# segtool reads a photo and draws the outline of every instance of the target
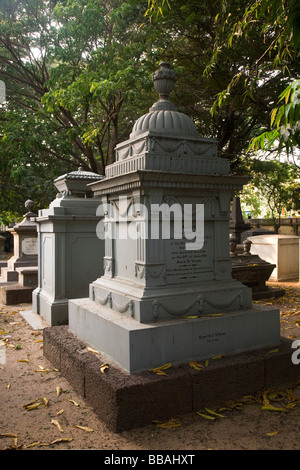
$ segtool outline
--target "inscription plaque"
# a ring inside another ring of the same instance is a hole
[[[167,283],[188,282],[192,280],[201,280],[212,279],[213,273],[212,241],[212,235],[205,235],[203,247],[199,250],[186,250],[186,239],[175,239],[169,240],[167,250],[167,258],[166,269]]]
[[[25,255],[37,255],[38,253],[38,243],[37,238],[26,238],[22,240],[22,253]]]

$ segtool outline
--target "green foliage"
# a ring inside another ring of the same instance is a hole
[[[300,210],[300,199],[299,170],[295,165],[276,160],[268,161],[264,161],[257,159],[253,159],[248,170],[252,177],[251,183],[245,187],[242,193],[242,200],[247,203],[253,205],[255,211],[253,215],[258,216],[261,208],[262,201],[265,201],[272,218],[275,230],[278,231],[280,224],[280,219],[283,209],[290,211],[296,211]]]
[[[47,205],[53,196],[53,179],[58,176],[79,166],[103,175],[107,163],[113,162],[115,145],[127,137],[134,121],[142,108],[133,101],[145,90],[143,105],[147,104],[147,94],[150,87],[149,70],[153,70],[153,62],[144,55],[145,32],[138,28],[143,17],[143,12],[138,1],[70,0],[57,1],[31,0],[7,0],[0,4],[0,79],[6,83],[7,101],[0,109],[1,211],[7,220],[8,214],[13,213],[17,216],[23,213],[23,202],[29,197],[37,201],[39,206]]]
[[[6,81],[7,101],[0,109],[0,194],[1,212],[8,220],[13,214],[22,215],[24,201],[30,197],[43,207],[53,199],[53,178],[79,167],[104,175],[106,165],[114,161],[115,145],[128,138],[135,119],[147,111],[156,99],[150,75],[162,60],[170,61],[179,77],[172,98],[181,110],[193,118],[201,136],[218,138],[220,155],[229,158],[234,172],[242,172],[247,167],[248,155],[244,156],[248,147],[253,151],[277,140],[281,131],[282,143],[288,134],[288,144],[298,145],[299,134],[296,122],[299,111],[293,82],[300,74],[297,52],[299,43],[299,3],[294,0],[221,0],[200,2],[196,0],[109,0],[3,0],[0,4],[0,79]],[[289,90],[278,98],[289,85]]]
[[[290,57],[292,47],[288,42],[284,43],[289,53],[283,54],[283,44],[281,48],[281,62],[274,60],[278,54],[279,41],[275,46],[274,39],[282,26],[284,15],[280,15],[280,20],[276,23],[273,15],[270,23],[264,14],[258,18],[260,1],[239,0],[208,2],[169,0],[153,0],[148,7],[147,16],[156,27],[157,37],[153,43],[162,56],[176,66],[179,80],[173,96],[180,108],[195,120],[200,134],[206,137],[214,136],[218,139],[220,155],[230,159],[232,171],[241,173],[243,162],[249,158],[247,151],[253,137],[257,135],[260,129],[266,130],[269,125],[269,115],[281,92],[291,81],[290,76],[286,75],[289,70],[291,77],[300,73],[300,63]],[[254,13],[254,3],[258,6]]]
[[[293,152],[295,148],[299,149],[300,139],[300,79],[293,81],[279,96],[279,103],[285,101],[282,105],[273,109],[271,113],[270,124],[271,130],[263,132],[258,136],[252,139],[250,149],[253,149],[257,153],[258,150],[271,150],[276,147],[280,154],[284,148],[287,152],[288,156]]]

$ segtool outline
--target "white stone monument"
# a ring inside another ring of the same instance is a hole
[[[96,236],[96,226],[102,218],[101,210],[97,212],[100,201],[95,199],[91,190],[87,185],[92,182],[100,180],[104,177],[92,172],[87,172],[80,169],[63,175],[53,181],[59,192],[55,200],[50,204],[49,209],[40,210],[38,216],[35,220],[38,228],[39,250],[39,270],[38,287],[34,290],[32,298],[34,311],[44,317],[49,325],[67,324],[68,320],[68,299],[88,296],[88,284],[103,273],[104,242]]]
[[[69,329],[76,336],[101,352],[125,371],[131,373],[156,367],[165,363],[180,364],[194,359],[198,360],[216,355],[234,353],[278,344],[280,340],[279,310],[252,305],[251,290],[232,278],[229,248],[229,231],[230,201],[235,191],[239,191],[249,179],[231,175],[229,161],[218,157],[217,140],[199,137],[192,119],[177,110],[168,98],[177,77],[167,63],[162,63],[159,71],[153,74],[154,85],[161,98],[148,112],[136,121],[129,140],[116,146],[116,162],[106,168],[106,179],[90,185],[95,195],[102,199],[105,214],[103,231],[98,225],[98,233],[105,237],[104,275],[90,284],[89,298],[69,300]]]
[[[19,282],[23,285],[32,285],[36,286],[37,278],[38,253],[37,227],[35,222],[30,219],[37,215],[33,212],[34,202],[30,200],[26,200],[25,206],[28,211],[24,216],[22,221],[20,223],[16,224],[9,230],[12,234],[14,238],[14,253],[7,263],[7,267],[1,270],[1,277],[3,282],[11,282],[9,281]]]
[[[300,253],[299,249],[300,237],[295,235],[274,234],[270,235],[264,235],[248,237],[252,244],[251,248],[251,252],[258,255],[267,261],[276,265],[269,279],[271,281],[278,281],[299,280],[299,265],[300,261],[299,257]]]

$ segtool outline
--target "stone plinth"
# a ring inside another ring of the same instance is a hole
[[[9,280],[18,280],[18,275],[15,269],[25,267],[34,266],[38,266],[38,252],[37,229],[36,223],[31,219],[37,215],[33,212],[32,213],[33,202],[29,200],[25,202],[25,206],[29,211],[24,216],[23,220],[19,223],[15,225],[9,230],[12,234],[14,238],[14,254],[9,260],[7,266],[7,270],[3,270],[3,275],[5,276],[11,272],[11,276],[14,276],[14,279],[6,279]]]
[[[43,329],[44,355],[60,372],[93,409],[96,414],[112,432],[119,432],[151,424],[155,420],[166,420],[207,407],[212,409],[225,405],[228,400],[238,400],[245,395],[254,394],[268,388],[287,388],[299,381],[299,366],[291,363],[292,340],[282,338],[277,351],[270,354],[270,348],[222,357],[208,361],[208,366],[203,362],[197,371],[187,363],[177,366],[173,365],[165,371],[166,375],[158,375],[150,371],[146,371],[134,374],[129,374],[110,363],[105,375],[99,372],[99,366],[107,361],[107,357],[88,351],[86,343],[77,339],[65,326]]]
[[[38,249],[37,228],[36,223],[31,219],[37,215],[32,211],[34,203],[30,200],[25,202],[25,206],[28,210],[23,219],[20,223],[15,225],[9,230],[12,234],[14,238],[14,255],[7,261],[7,265],[1,269],[1,275],[0,279],[1,289],[1,301],[8,305],[31,301],[31,294],[33,290],[37,285],[38,259]]]
[[[273,234],[275,235],[263,235],[248,238],[252,242],[251,249],[252,253],[258,255],[265,260],[276,265],[269,279],[271,281],[285,281],[299,279],[299,244],[300,236]]]
[[[251,289],[231,277],[232,269],[229,248],[229,232],[230,202],[235,192],[240,191],[249,178],[231,175],[229,161],[219,158],[216,139],[204,139],[199,136],[191,119],[177,110],[167,97],[166,84],[175,79],[167,64],[162,64],[160,71],[152,77],[160,95],[160,100],[154,104],[147,114],[138,119],[134,126],[129,140],[116,146],[116,162],[106,168],[106,178],[90,185],[95,196],[103,201],[104,213],[103,228],[97,232],[105,238],[104,274],[90,284],[89,298],[69,300],[69,328],[74,335],[99,350],[126,371],[132,373],[159,366],[163,362],[180,363],[223,353],[231,354],[279,343],[279,310],[260,310],[252,306]]]
[[[32,299],[34,311],[44,317],[49,325],[68,324],[68,300],[75,297],[80,298],[88,295],[88,284],[103,273],[104,242],[96,236],[96,226],[102,218],[101,212],[96,213],[100,202],[96,200],[87,184],[102,178],[101,176],[91,172],[84,172],[81,168],[77,171],[72,172],[57,178],[54,183],[59,191],[57,197],[50,205],[49,209],[40,210],[36,222],[38,229],[39,259],[39,274],[38,285],[33,294]]]

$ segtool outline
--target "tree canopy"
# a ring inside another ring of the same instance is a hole
[[[15,215],[24,213],[24,200],[31,198],[42,208],[48,205],[55,195],[53,178],[79,167],[104,175],[106,165],[114,161],[114,147],[128,137],[135,119],[148,110],[156,99],[150,75],[162,60],[170,61],[177,74],[178,79],[172,98],[181,110],[193,118],[201,136],[218,138],[220,156],[230,159],[232,172],[243,172],[248,166],[249,155],[258,148],[266,148],[267,137],[271,147],[271,131],[275,130],[285,137],[291,148],[298,144],[299,132],[297,125],[298,109],[297,94],[284,92],[288,86],[295,88],[294,81],[299,75],[299,9],[296,0],[222,0],[212,1],[148,0],[118,0],[2,0],[0,4],[0,79],[6,83],[6,102],[0,106],[0,187],[1,220],[8,221]],[[284,109],[277,102],[282,97]]]

